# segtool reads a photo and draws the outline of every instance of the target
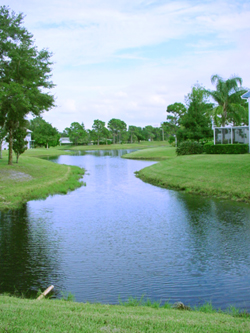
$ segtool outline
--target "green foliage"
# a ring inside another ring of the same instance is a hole
[[[51,67],[52,63],[50,61],[51,54],[45,49],[38,51],[32,39],[33,36],[22,26],[23,14],[17,15],[5,6],[0,6],[0,98],[1,102],[0,117],[0,126],[4,125],[8,133],[9,139],[9,159],[8,163],[12,165],[13,135],[14,131],[24,120],[27,114],[31,113],[38,116],[42,111],[47,111],[54,106],[54,97],[45,91],[54,86],[50,79]]]
[[[246,144],[221,144],[215,145],[212,143],[208,143],[204,145],[204,152],[208,154],[243,154],[248,153],[248,145]]]
[[[242,83],[242,78],[234,76],[226,80],[222,79],[219,75],[212,75],[211,82],[216,84],[216,90],[212,91],[208,90],[208,94],[213,98],[216,103],[216,105],[213,110],[213,114],[214,122],[217,126],[223,126],[223,128],[226,124],[233,123],[235,126],[240,125],[248,125],[248,114],[247,101],[241,98],[242,94],[247,91],[241,87]]]
[[[108,123],[108,127],[111,132],[112,132],[113,138],[113,143],[117,142],[117,143],[122,141],[122,135],[126,132],[127,128],[127,126],[125,122],[119,119],[112,118]]]
[[[203,152],[203,148],[201,144],[197,142],[187,141],[185,141],[180,143],[176,150],[177,155],[187,155],[198,154],[202,154]]]
[[[43,146],[48,148],[50,146],[54,146],[58,145],[60,136],[58,130],[51,125],[50,123],[46,122],[43,118],[39,117],[37,117],[30,121],[30,125],[29,128],[32,132],[32,136],[36,146]]]
[[[98,146],[100,143],[100,138],[103,137],[108,137],[109,133],[105,126],[105,122],[104,122],[100,120],[96,119],[92,125],[93,131],[97,138],[97,142]]]
[[[208,303],[204,303],[203,305],[196,307],[195,305],[194,310],[195,311],[197,311],[205,313],[215,313],[217,312],[216,308],[214,308],[211,302],[206,302]]]
[[[70,141],[74,142],[75,145],[87,143],[88,141],[88,134],[84,127],[84,125],[83,123],[81,124],[77,122],[72,122],[70,128],[66,128],[65,130],[68,134],[70,139]]]
[[[144,294],[140,299],[132,297],[133,296],[129,297],[127,301],[122,301],[119,297],[119,303],[121,306],[132,307],[144,306],[157,309],[161,307],[161,302],[159,301],[152,302],[149,298],[145,299],[144,298]]]
[[[203,87],[197,84],[192,87],[192,91],[186,97],[186,103],[188,108],[186,113],[181,117],[180,122],[182,128],[179,129],[177,133],[178,142],[189,140],[195,140],[197,141],[203,138],[207,138],[212,136],[212,128],[211,123],[210,114],[212,110],[212,104],[208,100],[208,95],[206,91]]]
[[[173,136],[169,136],[168,140],[169,144],[173,144],[171,143],[175,142],[175,137]]]
[[[62,290],[61,295],[62,296],[61,299],[65,301],[74,302],[75,300],[75,295],[70,292],[63,292]]]
[[[19,127],[14,131],[13,137],[14,141],[13,142],[13,149],[16,155],[16,163],[18,163],[19,156],[24,153],[27,148],[28,141],[25,140],[26,134],[27,136],[27,131],[25,128]]]
[[[177,134],[176,133],[180,125],[180,121],[182,117],[186,112],[187,110],[185,106],[181,103],[173,103],[175,104],[168,105],[166,112],[167,112],[167,120],[169,133],[173,134]]]

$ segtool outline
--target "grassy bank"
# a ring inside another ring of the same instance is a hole
[[[240,201],[250,202],[250,154],[238,155],[209,155],[204,154],[200,155],[188,155],[171,158],[141,170],[137,173],[138,177],[147,182],[163,187],[185,191],[191,193],[213,196]]]
[[[149,148],[136,151],[122,156],[124,158],[131,159],[135,159],[150,160],[159,161],[171,158],[176,157],[176,150],[174,147],[168,146],[160,146],[162,147]]]
[[[66,149],[64,145],[64,149],[77,150],[101,150],[120,149],[142,149],[156,147],[169,146],[169,143],[165,141],[155,141],[151,142],[147,141],[142,141],[139,143],[131,143],[121,144],[101,145],[86,145],[80,146],[82,145],[74,146],[68,146]]]
[[[27,151],[22,155],[20,156],[18,165],[14,162],[12,166],[7,165],[7,152],[3,152],[3,159],[0,159],[0,209],[3,210],[17,208],[27,201],[34,199],[46,198],[49,195],[60,193],[65,193],[82,185],[82,182],[78,182],[84,173],[84,170],[75,166],[69,166],[56,164],[36,157],[43,156],[56,156],[65,153],[57,149],[33,149]]]
[[[184,311],[160,308],[156,309],[143,306],[133,307],[129,306],[93,304],[46,300],[39,301],[35,300],[27,300],[4,296],[0,296],[0,332],[86,332],[90,333],[105,332],[120,332],[124,333],[131,332],[212,332],[250,332],[250,319],[246,317],[240,318],[221,313],[204,313],[197,311]]]

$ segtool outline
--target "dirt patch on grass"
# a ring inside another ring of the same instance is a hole
[[[33,177],[28,174],[27,174],[23,172],[12,170],[2,170],[0,175],[0,179],[10,179],[16,181],[20,181],[20,182],[24,181],[28,181],[33,179]]]

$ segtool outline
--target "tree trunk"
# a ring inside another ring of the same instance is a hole
[[[0,143],[0,159],[2,159],[2,140]]]
[[[99,145],[99,135],[98,137],[98,147]]]
[[[19,155],[17,152],[16,157],[16,163],[18,163]]]
[[[115,144],[115,133],[113,133],[113,144]]]
[[[47,150],[48,148],[48,141],[47,143]]]
[[[8,165],[12,165],[13,157],[13,131],[12,127],[9,131],[9,154],[8,161]]]
[[[132,142],[132,132],[131,134],[131,144]]]

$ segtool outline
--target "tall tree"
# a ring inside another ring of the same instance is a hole
[[[28,141],[26,140],[25,139],[27,135],[27,129],[24,127],[18,126],[20,127],[16,128],[13,134],[13,149],[16,155],[16,163],[18,163],[19,156],[24,153],[27,148]]]
[[[125,122],[119,119],[112,118],[108,123],[108,127],[112,133],[113,135],[113,143],[120,141],[121,141],[122,134],[127,131],[127,126]],[[116,139],[117,137],[117,140]]]
[[[176,101],[176,103],[168,105],[167,109],[166,111],[168,115],[167,116],[168,128],[171,132],[172,135],[175,135],[180,126],[180,123],[181,119],[183,116],[187,111],[187,109],[185,105],[181,103],[177,103]]]
[[[105,134],[105,122],[104,122],[100,120],[96,119],[93,124],[92,127],[96,135],[97,139],[97,143],[99,146],[100,137]]]
[[[224,126],[229,123],[233,123],[236,125],[240,125],[246,123],[247,107],[247,102],[241,98],[241,95],[247,91],[242,88],[242,78],[234,76],[226,80],[222,79],[219,75],[213,75],[211,78],[211,82],[216,85],[216,90],[212,91],[208,90],[208,94],[213,98],[216,103],[216,105],[213,110],[213,116],[215,124],[218,125]]]
[[[178,141],[186,140],[188,139],[193,140],[197,140],[212,137],[212,127],[210,114],[213,106],[213,104],[209,102],[208,97],[207,91],[203,87],[197,84],[192,87],[192,91],[185,97],[187,108],[187,112],[181,117],[180,124],[182,128],[179,129],[177,133]]]
[[[70,141],[74,142],[75,145],[78,145],[79,143],[83,143],[87,142],[88,135],[87,131],[86,131],[83,123],[81,124],[77,122],[73,122],[70,127],[65,129],[65,132],[67,132],[69,136],[70,140]]]
[[[38,51],[32,40],[33,36],[22,26],[23,20],[23,14],[16,14],[5,6],[0,6],[0,98],[1,102],[0,107],[0,126],[4,124],[8,133],[9,141],[9,153],[8,164],[12,165],[13,133],[24,120],[27,114],[39,115],[43,111],[47,111],[54,106],[54,97],[46,91],[54,86],[50,80],[51,76],[51,54],[45,49]]]
[[[47,147],[47,149],[51,146],[56,146],[59,142],[60,135],[57,129],[40,117],[36,117],[30,121],[29,129],[32,131],[32,137],[34,141],[35,139],[35,144],[38,145]]]

